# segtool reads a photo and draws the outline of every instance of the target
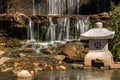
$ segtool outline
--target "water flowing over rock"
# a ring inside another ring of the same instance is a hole
[[[83,0],[85,1],[79,0],[45,0],[39,1],[33,0],[33,14],[53,14],[51,15],[55,14],[53,15],[57,14],[59,15],[74,14],[78,14],[85,13],[83,14],[94,13],[100,13],[105,11],[109,11],[110,10],[109,5],[110,7],[110,1],[108,0],[103,1],[101,0],[96,0],[98,1],[94,0],[89,1],[91,0]],[[42,7],[44,8],[41,8]]]
[[[47,29],[46,30],[45,32],[46,32],[44,36],[45,36],[45,41],[67,41],[77,39],[75,40],[80,39],[80,34],[86,32],[88,29],[89,31],[90,26],[90,22],[89,17],[85,16],[84,16],[81,18],[77,17],[79,18],[72,16],[74,17],[68,16],[62,16],[64,17],[60,16],[62,17],[55,15],[48,15],[47,18],[44,18],[45,21],[46,19],[46,23],[49,23],[45,26],[47,27],[43,26]],[[29,29],[31,25],[32,27],[32,31],[28,32],[29,33],[33,34],[33,36],[30,37],[33,37],[34,36],[34,40],[38,40],[37,41],[39,40],[41,27],[38,27],[32,26],[30,22],[29,25]],[[41,24],[40,22],[39,24]]]
[[[29,17],[29,22],[27,30],[27,34],[28,40],[33,41],[35,41],[34,32],[34,23]]]
[[[2,8],[6,7],[5,13],[6,12],[10,14],[10,19],[6,21],[17,22],[11,25],[12,26],[17,26],[21,27],[22,26],[26,26],[26,22],[25,24],[26,19],[23,18],[23,15],[25,14],[35,16],[36,18],[38,18],[37,15],[45,15],[47,21],[49,21],[50,24],[48,24],[46,23],[47,27],[49,25],[47,28],[48,30],[46,31],[47,33],[45,38],[45,35],[42,35],[42,37],[48,41],[48,40],[52,41],[59,40],[68,40],[66,41],[73,39],[79,39],[81,33],[83,33],[88,30],[88,28],[91,26],[88,26],[88,23],[86,19],[79,19],[71,20],[71,15],[78,15],[92,13],[100,13],[103,11],[108,11],[109,6],[109,2],[110,1],[106,0],[103,2],[101,2],[101,0],[83,0],[85,1],[79,0],[28,0],[30,1],[23,0],[21,1],[17,0],[7,1],[3,1],[1,0],[1,2],[0,4],[4,3],[4,7],[3,5],[1,9],[3,10]],[[33,24],[31,20],[36,21],[35,20],[31,18],[29,21],[29,27],[27,30],[27,34],[23,36],[26,37],[27,35],[27,39],[31,41],[40,40],[40,38],[42,30],[40,28],[43,20],[45,23],[45,20],[42,19],[42,20],[39,19],[37,23],[41,23],[40,24],[36,24],[35,22],[35,26],[36,28],[29,28],[34,25]],[[63,19],[59,20],[61,22],[57,22],[58,18],[54,19],[56,20],[50,19],[50,17],[58,17]],[[15,5],[15,6],[10,6],[13,2]],[[8,14],[3,14],[3,18],[1,19],[4,19],[4,15],[5,16]],[[40,26],[38,27],[36,27],[36,25],[38,25]],[[17,7],[16,4],[17,4],[19,5]],[[53,31],[53,33],[49,32],[52,31]],[[97,9],[95,8],[97,5]],[[60,26],[62,27],[58,27],[58,25]],[[53,27],[49,27],[52,26],[55,26]],[[80,27],[78,26],[82,26],[83,27]],[[18,4],[18,3],[20,3],[22,4]],[[94,9],[90,9],[93,8],[94,7]],[[24,14],[20,14],[23,13],[25,13]],[[77,25],[75,25],[72,24],[76,24]],[[103,3],[105,4],[100,4]],[[13,20],[12,18],[13,15]],[[73,27],[76,26],[77,26],[77,27]],[[61,28],[63,27],[64,29]],[[16,36],[18,37],[17,34]],[[50,38],[51,35],[51,40]],[[92,5],[93,7],[91,7]],[[17,9],[18,7],[18,11]],[[3,12],[2,10],[1,12]],[[31,31],[32,29],[32,33]],[[11,7],[8,7],[9,6]],[[28,19],[28,16],[27,17]]]

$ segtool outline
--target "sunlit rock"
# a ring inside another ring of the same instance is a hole
[[[27,79],[28,78],[32,78],[32,74],[29,74],[31,73],[26,70],[23,70],[17,73],[17,77],[22,79],[23,77],[23,79],[26,78]],[[20,80],[20,79],[19,78],[19,80]]]

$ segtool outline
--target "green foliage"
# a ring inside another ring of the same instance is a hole
[[[120,42],[119,42],[115,44],[114,43],[113,49],[113,53],[116,61],[119,61],[120,59]]]
[[[107,25],[110,27],[106,27],[110,30],[115,31],[115,35],[113,40],[109,42],[110,44],[110,50],[112,51],[114,58],[116,61],[120,61],[120,5],[115,6],[114,4],[111,4],[111,14],[112,14],[109,20],[108,21],[109,24]]]

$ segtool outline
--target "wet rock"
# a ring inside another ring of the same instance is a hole
[[[76,56],[76,50],[77,50],[75,45],[68,44],[64,44],[66,45],[62,46],[61,51],[63,53],[59,53],[62,54],[68,57],[68,58],[72,58]]]
[[[72,67],[75,69],[80,69],[84,67],[83,64],[74,64],[76,63],[72,64]]]
[[[33,76],[28,72],[30,71],[24,70],[23,70],[17,73],[17,75],[18,78],[31,78]]]

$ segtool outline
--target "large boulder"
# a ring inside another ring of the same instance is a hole
[[[69,44],[66,44],[62,46],[58,49],[58,53],[64,55],[69,58],[72,58],[78,55],[76,55],[76,50],[77,50],[75,45],[71,44],[73,45]]]
[[[77,56],[76,53],[77,50],[75,45],[66,44],[63,48],[63,54],[70,58],[72,58],[76,56]]]
[[[89,51],[89,49],[84,47],[85,46],[80,44],[82,43],[78,42],[70,42],[72,43],[68,43],[61,46],[57,48],[57,49],[56,53],[59,54],[67,56],[66,57],[66,58],[73,59],[83,59],[88,51]]]

